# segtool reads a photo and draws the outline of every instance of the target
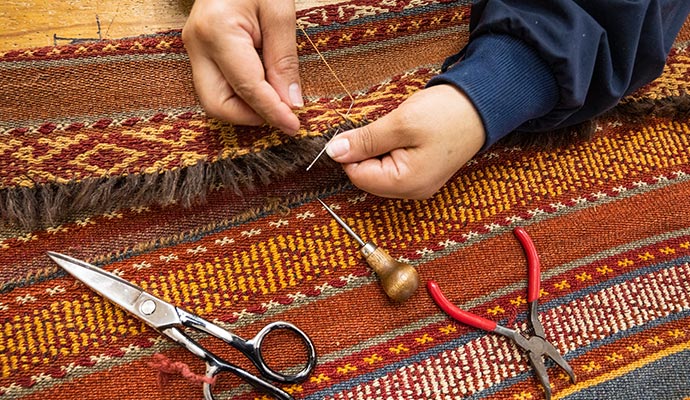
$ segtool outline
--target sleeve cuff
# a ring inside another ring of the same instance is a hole
[[[427,86],[442,84],[451,84],[463,91],[472,101],[482,119],[486,134],[486,138],[482,151],[488,148],[507,134],[517,129],[529,131],[530,121],[546,114],[554,108],[559,100],[559,90],[556,79],[548,65],[533,48],[521,40],[509,35],[500,34],[479,36],[471,41],[465,50],[464,58],[441,74],[431,79]]]

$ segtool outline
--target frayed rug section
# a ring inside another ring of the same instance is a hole
[[[206,117],[199,104],[192,83],[191,68],[179,31],[122,39],[73,44],[0,53],[0,84],[7,94],[0,103],[0,134],[3,138],[0,161],[0,217],[4,223],[34,229],[116,209],[176,203],[188,205],[201,203],[210,190],[221,187],[241,193],[306,167],[323,148],[325,133],[342,124],[342,113],[356,121],[378,118],[396,107],[416,90],[422,89],[445,57],[458,51],[464,42],[465,30],[455,29],[468,23],[469,2],[429,2],[401,1],[372,8],[369,2],[356,1],[299,11],[298,18],[304,30],[296,35],[306,106],[297,112],[303,127],[294,139],[268,127],[236,127]],[[344,90],[355,97],[354,105],[345,97]],[[331,64],[338,80],[324,62]]]

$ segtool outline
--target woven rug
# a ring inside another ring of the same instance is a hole
[[[241,192],[298,170],[302,171],[324,145],[323,135],[344,122],[340,115],[351,105],[344,91],[303,33],[297,38],[307,103],[299,115],[302,122],[301,134],[295,140],[267,127],[253,128],[235,127],[207,118],[198,103],[192,85],[189,63],[179,32],[115,41],[80,43],[69,46],[10,51],[0,55],[0,87],[0,137],[6,138],[1,146],[0,217],[29,228],[53,225],[84,211],[99,212],[130,206],[181,204],[188,206],[202,200],[210,188],[222,186]],[[460,49],[468,20],[468,7],[462,3],[401,1],[383,7],[360,2],[300,12],[298,21],[349,91],[356,93],[358,102],[349,117],[353,121],[385,115],[432,75],[427,66],[437,67],[444,58]],[[411,74],[404,87],[386,85],[391,78],[398,79]]]
[[[308,172],[304,170],[350,103],[303,35],[298,37],[308,103],[301,115],[303,135],[291,140],[267,128],[236,128],[206,118],[194,98],[188,63],[177,31],[129,39],[0,53],[0,98],[1,210],[4,220],[0,234],[0,394],[9,399],[202,399],[200,384],[178,375],[162,374],[152,363],[159,353],[200,373],[205,369],[199,360],[66,275],[46,257],[45,251],[57,251],[92,262],[246,338],[272,320],[288,320],[305,330],[316,344],[320,363],[305,383],[282,387],[298,399],[445,399],[466,398],[539,399],[544,397],[524,354],[503,338],[453,322],[433,303],[423,286],[404,304],[391,303],[359,254],[358,246],[314,200],[321,197],[361,235],[418,269],[422,282],[435,279],[455,305],[511,327],[525,328],[527,263],[511,228],[522,225],[532,237],[542,260],[541,318],[548,338],[571,364],[579,380],[573,385],[557,367],[548,368],[555,399],[690,399],[690,141],[690,117],[679,111],[690,87],[689,29],[687,23],[671,53],[662,77],[623,101],[622,109],[634,109],[634,119],[619,111],[597,119],[595,138],[550,150],[501,143],[470,161],[435,197],[425,201],[388,200],[368,195],[351,186],[338,167],[324,160]],[[459,49],[466,37],[469,8],[464,2],[412,1],[357,2],[301,11],[299,21],[356,99],[350,116],[354,121],[373,120],[421,88],[445,56]],[[230,376],[217,384],[222,398],[261,399],[266,397]],[[238,354],[200,336],[201,342],[251,370]],[[289,365],[293,349],[277,347],[278,364]]]

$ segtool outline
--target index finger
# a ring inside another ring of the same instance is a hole
[[[263,65],[256,50],[253,46],[251,38],[247,37],[246,41],[227,43],[219,46],[218,56],[216,63],[237,96],[241,98],[258,114],[270,124],[289,134],[295,134],[299,128],[299,120],[288,105],[282,101],[278,93],[266,79]]]

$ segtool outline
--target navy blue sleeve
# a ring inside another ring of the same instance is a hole
[[[509,0],[481,0],[472,5],[470,25],[470,40],[461,53],[446,62],[452,66],[430,81],[429,85],[449,83],[464,91],[472,101],[482,118],[487,136],[484,149],[514,130],[538,132],[573,125],[595,117],[615,106],[621,98],[656,78],[661,74],[671,47],[690,10],[690,0],[561,0],[539,1]]]

